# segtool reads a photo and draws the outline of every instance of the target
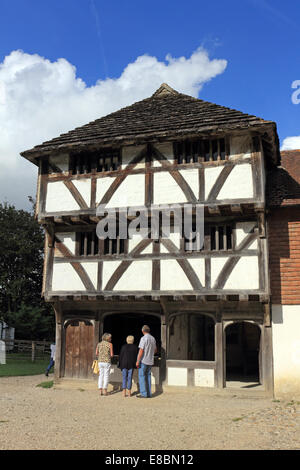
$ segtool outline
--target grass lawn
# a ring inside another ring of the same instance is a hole
[[[6,364],[0,364],[0,377],[11,376],[39,375],[45,372],[46,368],[49,363],[50,359],[46,356],[45,358],[38,358],[33,362],[31,361],[31,357],[23,354],[14,353],[12,354],[6,354]],[[53,369],[51,371],[53,374]]]

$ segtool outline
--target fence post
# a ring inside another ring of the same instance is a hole
[[[35,341],[32,341],[32,362],[34,362],[35,358]]]

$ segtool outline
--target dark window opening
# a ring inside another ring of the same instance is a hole
[[[103,254],[106,255],[115,255],[124,254],[125,252],[125,241],[124,239],[120,239],[118,235],[116,239],[112,239],[106,238],[104,241],[104,250]]]
[[[231,225],[204,225],[204,239],[202,242],[200,233],[196,233],[196,235],[189,237],[184,237],[184,252],[193,251],[223,251],[232,250],[233,246],[233,229]],[[193,232],[195,234],[196,228],[193,222]]]
[[[97,172],[114,171],[120,169],[121,165],[121,155],[119,150],[113,149],[103,149],[102,151],[98,153],[97,158]]]
[[[92,155],[88,153],[85,153],[81,152],[83,153],[74,154],[70,155],[70,170],[72,174],[86,174],[91,173],[92,167]]]
[[[204,159],[205,161],[209,161],[211,160],[210,155],[210,141],[206,140],[204,142]]]
[[[232,235],[233,233],[232,226],[226,225],[219,225],[215,226],[211,226],[210,229],[210,250],[212,251],[231,250],[233,245],[232,242]]]
[[[77,238],[78,254],[80,256],[93,256],[98,255],[99,249],[99,241],[97,236],[96,231],[92,231],[88,232],[77,232],[76,237]]]
[[[85,152],[75,153],[70,155],[70,172],[73,174],[87,174],[93,171],[100,172],[115,171],[121,168],[121,153],[120,149],[107,148],[103,148],[98,151],[90,152]]]
[[[184,239],[184,251],[188,252],[191,251],[200,251],[204,249],[204,241],[201,237],[201,233],[196,231],[196,223],[193,219],[192,226],[192,231],[190,235],[191,236],[185,236]]]
[[[118,235],[115,239],[111,239],[107,238],[103,240],[103,243],[101,243],[97,236],[96,231],[91,231],[89,232],[77,232],[76,236],[77,238],[78,256],[86,256],[109,255],[117,255],[125,253],[126,244],[124,239],[120,239]]]
[[[174,155],[176,163],[179,164],[214,161],[225,160],[226,158],[226,153],[225,138],[220,138],[216,139],[187,140],[178,142],[174,142]]]
[[[213,140],[211,144],[212,146],[212,159],[215,161],[219,160],[218,159],[219,152],[218,151],[218,142],[220,141],[214,140]]]

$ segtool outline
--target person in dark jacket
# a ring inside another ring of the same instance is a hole
[[[126,344],[123,345],[120,352],[119,361],[119,367],[122,372],[123,383],[122,384],[123,392],[123,396],[126,397],[126,387],[128,391],[128,397],[132,396],[131,395],[132,381],[133,372],[136,367],[136,361],[138,350],[137,346],[134,343],[134,337],[129,335],[126,339]]]

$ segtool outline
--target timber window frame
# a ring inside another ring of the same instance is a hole
[[[102,148],[98,150],[91,152],[76,152],[70,154],[69,161],[69,171],[72,175],[76,175],[96,173],[100,173],[116,171],[120,170],[122,165],[121,148]]]
[[[127,253],[128,248],[128,244],[126,239],[121,239],[118,234],[115,239],[111,239],[107,238],[103,240],[100,240],[97,235],[96,230],[91,230],[87,231],[82,231],[76,232],[76,256],[80,257],[101,256],[122,255]]]
[[[234,224],[224,223],[210,223],[204,225],[204,240],[201,248],[197,248],[191,249],[189,244],[194,241],[190,238],[184,236],[182,242],[182,248],[185,253],[196,251],[204,251],[217,252],[222,251],[226,252],[234,250],[235,246],[235,242],[234,231],[235,227]],[[197,242],[200,247],[200,238],[197,233]]]
[[[191,140],[189,139],[173,142],[174,159],[177,165],[201,162],[214,162],[228,160],[230,152],[229,147],[229,140],[225,137],[215,137],[215,138]]]

